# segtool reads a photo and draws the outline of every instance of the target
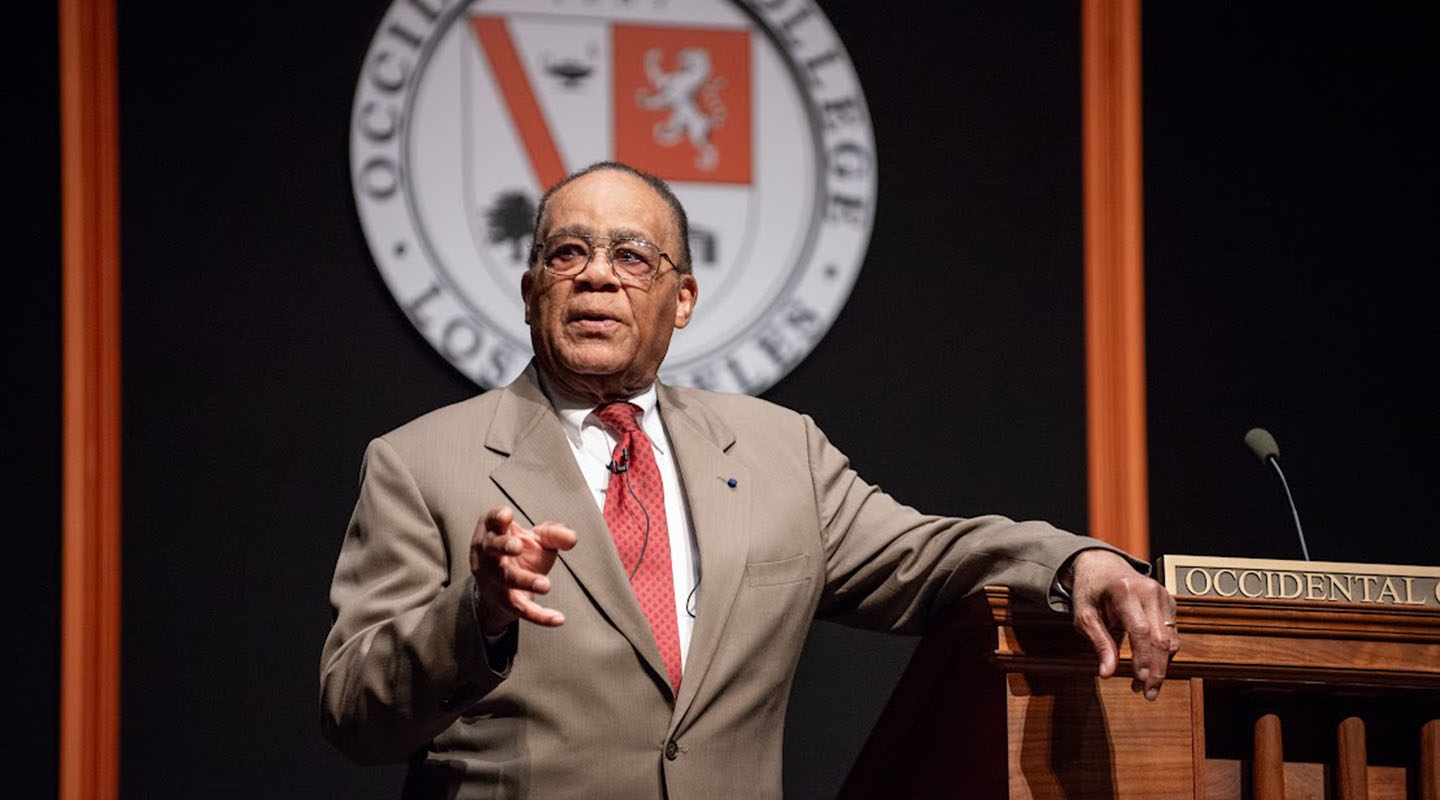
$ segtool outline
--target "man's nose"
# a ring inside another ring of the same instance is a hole
[[[613,266],[609,245],[596,245],[592,251],[590,259],[584,269],[575,276],[575,280],[596,287],[608,287],[613,286],[617,288],[622,286],[620,279]]]

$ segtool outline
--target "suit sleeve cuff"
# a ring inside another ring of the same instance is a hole
[[[480,626],[478,589],[471,578],[471,589],[470,593],[472,614],[475,623],[482,652],[482,661],[494,677],[503,679],[509,676],[518,647],[518,622],[512,622],[499,634],[494,636],[484,633]]]
[[[1149,565],[1110,545],[1098,542],[1091,546],[1082,547],[1069,555],[1057,570],[1048,593],[1049,606],[1054,610],[1066,613],[1073,613],[1073,597],[1072,593],[1073,583],[1074,561],[1079,554],[1088,550],[1100,549],[1109,550],[1126,559],[1139,574],[1147,576],[1150,572]]]

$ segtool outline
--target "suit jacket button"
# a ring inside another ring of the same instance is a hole
[[[678,757],[679,751],[678,745],[673,739],[667,742],[664,752],[666,759],[673,761]]]
[[[472,682],[468,682],[456,688],[450,693],[439,699],[438,704],[441,710],[449,712],[473,702],[479,690],[478,686]]]

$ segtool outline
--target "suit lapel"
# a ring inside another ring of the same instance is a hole
[[[667,673],[647,621],[624,572],[609,530],[580,472],[553,408],[538,386],[530,369],[506,389],[487,434],[486,447],[510,457],[491,473],[491,478],[530,524],[548,520],[565,522],[578,533],[575,548],[559,554],[559,559],[595,605],[638,651],[663,685],[668,685]]]
[[[672,724],[678,724],[694,700],[717,649],[744,573],[749,533],[749,473],[725,453],[736,440],[724,423],[697,404],[689,403],[676,392],[662,385],[660,389],[660,408],[682,480],[699,551],[700,573],[697,614]]]

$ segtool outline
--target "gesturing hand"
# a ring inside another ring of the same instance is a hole
[[[1099,676],[1111,677],[1117,669],[1119,637],[1113,632],[1117,627],[1129,636],[1134,674],[1131,688],[1153,701],[1157,697],[1171,659],[1181,646],[1175,627],[1175,600],[1161,584],[1139,573],[1123,558],[1110,551],[1096,549],[1083,551],[1072,560],[1072,597],[1074,624],[1091,642],[1099,659]]]
[[[470,568],[477,587],[477,607],[482,630],[488,635],[498,635],[512,622],[522,618],[539,625],[556,627],[564,623],[563,613],[536,603],[533,596],[547,594],[552,586],[548,575],[560,550],[568,550],[575,545],[578,536],[567,525],[542,521],[529,530],[515,523],[513,509],[504,506],[491,508],[476,526],[469,552]]]

